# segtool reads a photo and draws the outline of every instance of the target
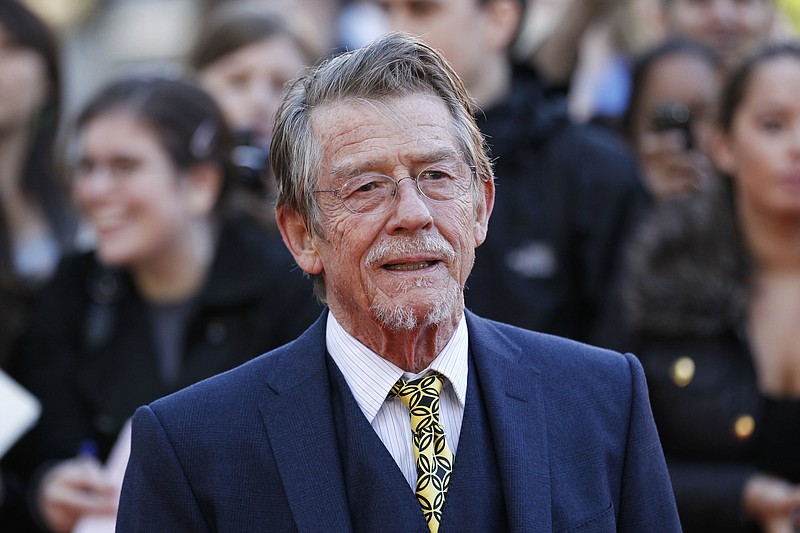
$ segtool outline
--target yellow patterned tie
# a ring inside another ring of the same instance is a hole
[[[401,378],[392,388],[389,395],[398,396],[409,410],[413,440],[417,474],[416,495],[431,533],[438,533],[445,496],[449,486],[453,462],[453,455],[446,443],[444,429],[439,420],[439,398],[445,377],[437,372],[430,372],[421,378],[408,382]]]

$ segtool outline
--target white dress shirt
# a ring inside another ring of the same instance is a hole
[[[418,374],[406,372],[368,348],[343,329],[332,313],[328,313],[326,332],[327,350],[342,373],[361,410],[398,465],[413,490],[417,477],[408,409],[398,397],[387,398],[391,388],[402,376],[410,380],[421,376],[430,370],[436,370],[446,377],[440,400],[440,420],[444,427],[448,446],[455,456],[457,449],[463,417],[467,386],[468,366],[468,335],[466,321],[463,315],[454,334],[443,349],[426,369]]]

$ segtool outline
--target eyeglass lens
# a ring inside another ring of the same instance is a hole
[[[399,182],[406,178],[396,181],[388,176],[380,174],[365,174],[348,179],[338,191],[338,196],[348,210],[357,213],[376,213],[388,209],[396,198]],[[431,165],[422,170],[415,179],[419,191],[426,197],[435,201],[446,201],[459,198],[468,190],[471,182],[471,167],[465,163],[458,161],[447,161]]]

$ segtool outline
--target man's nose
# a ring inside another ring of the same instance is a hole
[[[391,210],[392,214],[388,224],[387,230],[391,233],[407,231],[415,231],[432,225],[433,218],[427,200],[421,193],[417,187],[416,181],[413,177],[407,176],[397,181],[397,196]]]

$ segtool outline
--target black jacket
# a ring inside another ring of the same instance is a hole
[[[495,162],[496,198],[486,242],[477,251],[475,266],[467,284],[466,303],[471,310],[483,316],[527,328],[582,340],[586,339],[615,269],[618,252],[634,217],[634,208],[644,198],[633,156],[611,132],[596,127],[572,123],[568,117],[565,102],[547,96],[533,73],[519,69],[514,72],[512,91],[505,102],[477,114],[479,127],[486,136]]]
[[[742,489],[748,478],[763,468],[765,457],[762,447],[765,416],[764,401],[758,390],[753,362],[746,338],[739,329],[727,329],[713,334],[702,335],[694,334],[661,336],[650,334],[640,336],[636,349],[646,373],[653,412],[667,461],[683,529],[686,533],[722,531],[729,533],[752,531],[753,525],[747,523],[742,506]],[[794,451],[795,470],[799,461]],[[792,432],[798,432],[799,419]],[[789,429],[779,427],[778,432]]]
[[[614,348],[634,351],[643,363],[648,383],[652,409],[668,465],[684,532],[717,532],[735,533],[755,530],[754,524],[747,522],[742,506],[742,490],[748,478],[757,472],[774,474],[797,483],[800,479],[800,401],[765,397],[759,390],[751,344],[746,332],[746,313],[749,291],[750,259],[737,228],[729,183],[721,179],[719,186],[655,211],[645,220],[630,245],[628,265],[621,289],[625,321],[618,319],[627,342]]]
[[[209,278],[192,305],[183,340],[184,357],[177,381],[169,385],[161,384],[154,337],[147,306],[126,273],[102,267],[92,252],[66,258],[38,303],[25,355],[21,382],[42,400],[43,413],[35,429],[14,449],[7,462],[16,470],[8,475],[26,476],[46,461],[73,457],[86,440],[95,443],[101,461],[108,454],[122,426],[139,406],[198,381],[234,367],[262,353],[292,340],[317,318],[321,310],[312,294],[310,280],[304,279],[281,241],[243,222],[228,225],[221,234]]]

